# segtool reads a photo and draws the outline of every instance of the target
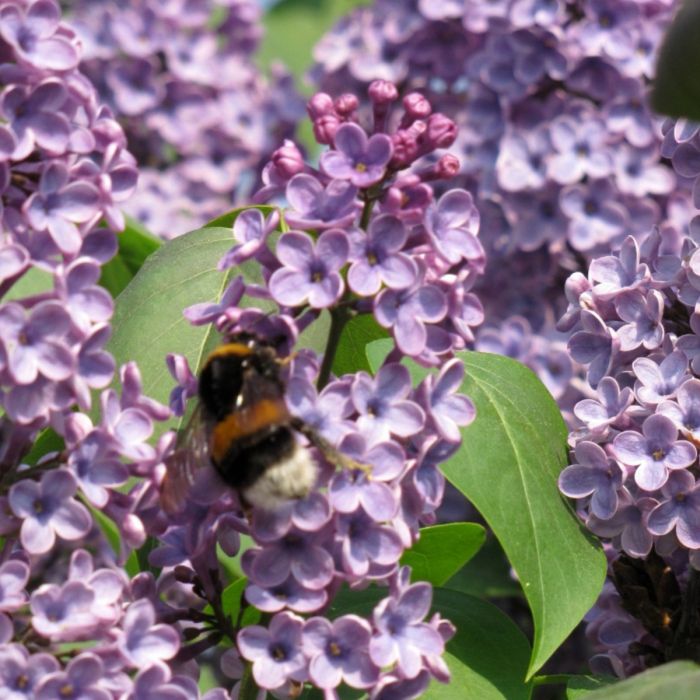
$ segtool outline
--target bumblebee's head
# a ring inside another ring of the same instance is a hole
[[[285,315],[275,315],[264,313],[258,309],[243,309],[232,327],[224,330],[224,343],[234,343],[245,344],[253,350],[257,348],[269,348],[278,356],[282,358],[289,356],[292,352],[298,338],[299,330],[294,319]]]

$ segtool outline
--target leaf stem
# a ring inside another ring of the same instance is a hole
[[[375,199],[367,192],[364,199],[364,205],[360,221],[360,228],[366,231],[370,221],[371,212],[374,204]]]
[[[346,306],[341,304],[333,308],[330,313],[331,317],[331,323],[322,363],[317,382],[317,387],[319,391],[326,385],[330,376],[332,367],[344,326],[351,317],[352,313],[351,309]]]

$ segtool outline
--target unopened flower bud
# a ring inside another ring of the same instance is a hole
[[[423,182],[427,182],[436,180],[451,179],[459,173],[460,167],[460,162],[458,158],[452,154],[445,154],[434,164],[422,170],[418,171],[419,176]]]
[[[369,85],[368,92],[369,97],[374,105],[387,105],[395,101],[398,97],[398,90],[394,84],[385,80],[375,80]]]
[[[289,180],[304,169],[304,162],[303,157],[296,145],[290,140],[285,140],[284,145],[273,152],[271,159],[278,175],[284,180]]]
[[[313,129],[316,140],[321,144],[332,145],[334,141],[335,134],[341,123],[339,118],[334,114],[327,114],[314,121]]]
[[[440,179],[450,179],[458,174],[460,167],[460,160],[452,154],[446,154],[438,160],[437,168]]]
[[[359,102],[358,98],[354,95],[350,93],[345,93],[335,100],[334,105],[335,111],[342,117],[347,118],[358,109]]]
[[[456,139],[457,133],[457,128],[455,122],[443,114],[439,113],[435,113],[428,118],[427,125],[427,130],[425,136],[425,146],[432,150],[450,147]]]
[[[307,111],[311,120],[315,122],[319,118],[324,115],[334,113],[334,108],[333,99],[326,93],[321,92],[315,94],[309,101],[307,104]]]
[[[401,127],[405,128],[411,125],[417,119],[425,119],[432,113],[432,107],[429,101],[420,93],[415,92],[407,95],[403,98],[403,102],[405,113],[401,123]]]
[[[386,122],[391,104],[398,98],[398,91],[395,85],[389,81],[381,80],[375,80],[370,85],[368,89],[368,93],[373,105],[373,133],[379,133],[386,130]]]
[[[416,135],[409,130],[400,130],[391,136],[393,147],[393,155],[390,163],[390,167],[398,169],[407,167],[417,158],[419,149]]]

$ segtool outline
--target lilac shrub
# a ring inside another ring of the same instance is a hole
[[[446,483],[438,465],[457,451],[462,438],[458,429],[474,420],[474,405],[459,392],[465,369],[453,353],[467,345],[482,318],[480,300],[470,291],[485,263],[478,237],[479,216],[468,192],[454,188],[435,201],[431,182],[455,171],[443,165],[454,158],[444,154],[431,164],[425,158],[455,142],[454,123],[440,114],[418,119],[415,102],[430,113],[430,105],[416,92],[401,99],[394,84],[378,80],[368,87],[373,109],[362,112],[356,95],[316,93],[308,104],[317,140],[327,146],[315,168],[305,163],[291,141],[275,152],[266,168],[258,203],[284,194],[288,206],[266,216],[261,210],[243,209],[233,225],[234,247],[224,255],[220,269],[249,259],[262,267],[265,286],[252,285],[239,275],[232,280],[221,303],[194,305],[185,314],[194,324],[212,324],[224,337],[246,331],[273,344],[288,363],[287,402],[293,414],[306,422],[348,462],[339,466],[327,463],[327,453],[312,449],[319,468],[314,489],[306,496],[271,509],[252,508],[249,520],[235,514],[241,507],[231,489],[213,503],[211,493],[222,493],[212,468],[199,472],[186,507],[160,536],[167,546],[154,550],[152,560],[174,566],[178,580],[195,582],[194,592],[212,605],[223,584],[215,568],[217,540],[229,554],[238,550],[237,532],[252,536],[253,544],[240,559],[247,581],[245,601],[269,614],[264,623],[238,629],[230,622],[191,647],[200,652],[227,634],[248,664],[257,687],[284,693],[306,681],[335,697],[340,683],[368,691],[372,698],[419,696],[433,677],[446,683],[450,676],[441,655],[455,629],[438,615],[428,619],[433,594],[429,583],[410,583],[410,569],[399,566],[400,555],[418,539],[420,525],[434,523]],[[334,350],[348,320],[362,314],[374,316],[376,328],[394,336],[394,347],[374,377],[365,372],[333,376]],[[368,620],[349,613],[330,620],[323,614],[340,591],[364,587],[372,583],[389,589]],[[307,350],[291,352],[300,333],[322,319],[322,312],[331,313],[330,337],[323,357]],[[170,356],[169,365],[177,383],[170,406],[182,415],[185,399],[197,391],[184,357]],[[424,379],[414,388],[402,356],[428,367],[442,365],[441,371]],[[245,293],[273,304],[274,313],[238,306]],[[273,249],[268,234],[281,220],[295,229],[283,230]]]
[[[131,149],[141,166],[138,190],[124,205],[124,210],[161,238],[171,238],[202,225],[236,203],[245,203],[256,188],[258,173],[282,139],[290,136],[303,113],[303,104],[294,89],[291,77],[279,66],[275,66],[269,79],[264,78],[252,59],[262,34],[260,5],[252,0],[181,0],[155,3],[137,0],[116,3],[105,0],[71,0],[64,3],[70,13],[70,22],[85,46],[80,67],[96,87],[103,103],[109,105],[125,132]]]
[[[647,86],[654,73],[654,58],[663,30],[674,10],[673,0],[632,1],[606,0],[592,2],[520,0],[457,2],[377,0],[370,6],[355,9],[317,44],[312,77],[322,90],[339,92],[382,76],[395,82],[403,94],[419,89],[435,109],[454,119],[459,129],[452,149],[463,165],[451,184],[470,190],[482,215],[481,240],[488,254],[488,270],[475,287],[486,305],[487,324],[477,333],[476,349],[507,354],[532,367],[570,418],[574,402],[587,392],[578,367],[566,353],[566,341],[554,324],[567,307],[561,291],[565,278],[575,270],[584,271],[591,260],[619,247],[629,233],[639,237],[655,225],[681,228],[691,200],[686,180],[700,172],[693,145],[696,132],[688,124],[680,138],[684,141],[670,169],[660,127],[647,105]],[[423,102],[413,108],[426,110]]]

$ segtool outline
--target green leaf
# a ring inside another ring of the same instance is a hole
[[[119,531],[115,523],[100,511],[83,499],[83,502],[89,510],[93,518],[100,528],[114,551],[118,558],[121,551],[121,539]]]
[[[115,257],[103,266],[99,283],[111,293],[113,297],[117,297],[129,283],[148,257],[161,246],[162,242],[146,230],[141,223],[127,215],[125,229],[118,236],[118,251]]]
[[[54,289],[53,276],[48,272],[36,267],[32,267],[27,270],[13,285],[2,298],[3,302],[23,299],[48,292]]]
[[[217,544],[217,559],[227,575],[227,580],[231,582],[235,581],[245,576],[242,569],[241,560],[245,552],[256,544],[249,535],[240,534],[240,546],[236,555],[232,557],[225,553],[222,547]]]
[[[447,685],[433,681],[422,696],[423,700],[526,700],[531,696],[532,684],[524,681],[530,655],[529,644],[522,632],[508,617],[492,604],[464,594],[444,589],[435,589],[433,608],[455,625],[457,634],[447,643],[445,659],[451,672],[451,682]]]
[[[156,580],[160,574],[161,568],[152,566],[149,561],[150,553],[159,546],[159,540],[152,536],[148,536],[143,545],[136,550],[137,560],[139,571],[144,572],[148,571],[152,572]]]
[[[435,586],[443,586],[481,547],[485,540],[486,533],[482,526],[474,523],[457,522],[421,528],[420,538],[411,549],[405,552],[400,564],[412,566],[412,580],[428,581]]]
[[[391,338],[387,338],[374,341],[368,344],[365,349],[366,357],[372,374],[376,374],[379,369],[388,355],[394,349],[394,342]]]
[[[684,117],[695,120],[700,120],[700,82],[697,77],[700,72],[700,3],[695,0],[686,0],[668,29],[660,50],[651,98],[653,110],[676,117]]]
[[[253,208],[261,211],[266,218],[274,211],[279,209],[279,207],[268,205],[256,205],[254,206],[249,206],[236,208],[208,222],[203,228],[220,227],[231,228],[239,214],[247,209]],[[282,232],[288,230],[288,227],[282,218],[280,226]]]
[[[370,372],[371,368],[366,353],[366,349],[370,343],[382,338],[387,338],[388,334],[386,330],[378,324],[372,314],[362,314],[353,318],[344,326],[333,364],[333,373],[337,376],[362,370]]]
[[[125,569],[130,579],[134,577],[141,572],[141,571],[138,559],[138,555],[136,550],[132,550],[130,553],[125,565]]]
[[[606,686],[582,696],[586,700],[658,700],[661,696],[674,700],[697,700],[700,687],[700,666],[689,661],[675,661],[644,672],[624,681]]]
[[[63,438],[59,435],[50,427],[41,431],[38,436],[29,452],[23,457],[23,461],[30,465],[34,465],[45,455],[52,452],[59,452],[64,449],[65,444]]]
[[[521,587],[512,577],[509,563],[497,539],[489,531],[484,545],[470,561],[445,584],[446,588],[459,591],[473,596],[486,599],[523,596]]]
[[[240,611],[242,595],[247,585],[247,578],[243,577],[228,585],[222,593],[221,603],[224,615],[230,619],[235,626]]]
[[[241,620],[241,628],[251,625],[258,624],[261,620],[263,615],[261,611],[253,606],[248,605],[244,609],[243,614]]]
[[[568,680],[566,690],[566,696],[567,700],[578,700],[584,698],[588,698],[591,692],[598,689],[607,687],[619,680],[612,677],[599,677],[587,675],[585,676],[574,676]]]
[[[340,700],[365,700],[369,697],[366,692],[341,684],[337,689]],[[324,700],[324,695],[322,690],[307,683],[302,692],[298,697],[298,700]]]
[[[601,547],[584,529],[568,503],[560,496],[557,486],[558,475],[567,462],[567,430],[555,402],[544,386],[530,370],[511,358],[486,353],[467,352],[458,354],[465,363],[466,374],[462,389],[475,402],[477,419],[462,431],[463,441],[458,453],[443,466],[446,476],[477,508],[497,536],[518,576],[531,609],[535,626],[533,653],[528,672],[528,678],[550,657],[594,603],[604,583],[606,563]]]

